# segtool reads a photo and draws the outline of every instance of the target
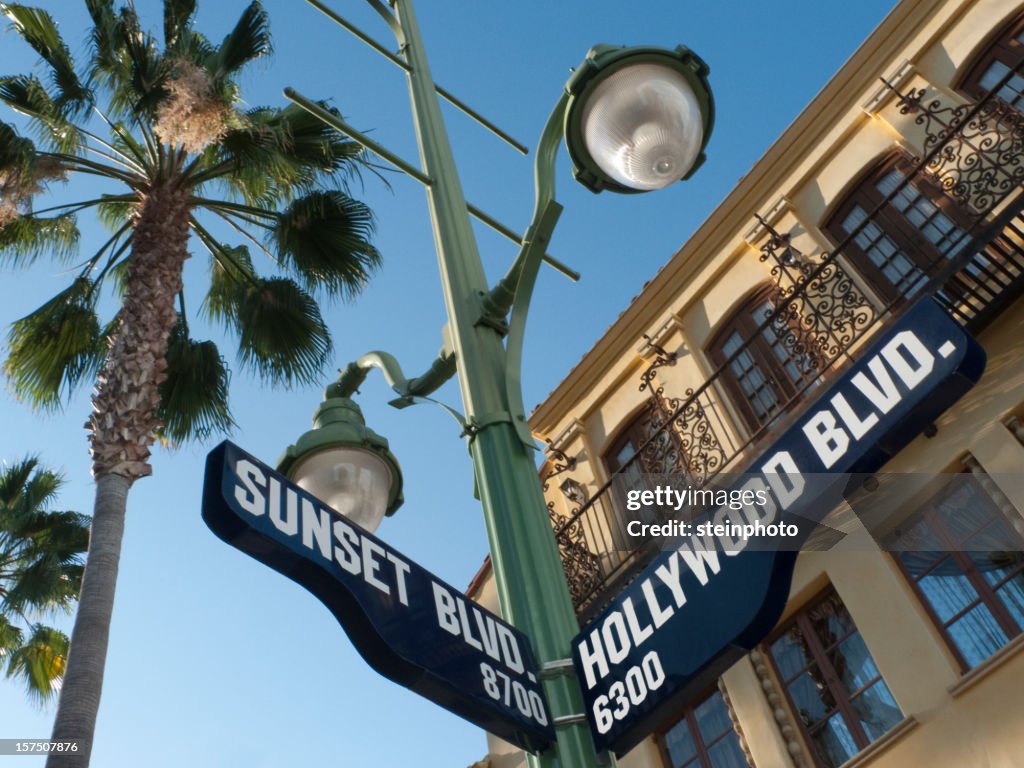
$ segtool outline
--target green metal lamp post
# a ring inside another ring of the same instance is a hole
[[[468,440],[487,529],[494,575],[504,618],[528,635],[543,670],[544,686],[558,736],[555,748],[531,759],[531,765],[582,768],[597,763],[570,657],[570,645],[579,628],[539,482],[520,386],[520,361],[528,305],[541,261],[559,265],[544,252],[562,207],[554,199],[554,164],[560,139],[564,134],[577,179],[594,191],[636,192],[659,188],[689,176],[701,162],[713,122],[713,105],[704,63],[687,49],[595,47],[571,78],[542,131],[535,158],[536,207],[517,256],[504,278],[492,287],[488,286],[470,223],[470,214],[483,216],[465,201],[436,94],[450,98],[432,79],[411,0],[393,0],[394,14],[376,0],[368,0],[393,29],[405,60],[395,58],[319,2],[309,2],[386,55],[407,72],[422,166],[419,171],[347,125],[340,117],[289,89],[286,96],[425,183],[448,318],[444,349],[424,375],[407,380],[393,356],[375,351],[346,367],[318,411],[318,425],[287,451],[278,468],[294,477],[308,463],[306,454],[321,455],[322,462],[335,436],[342,447],[365,442],[350,423],[339,430],[326,414],[345,415],[351,396],[372,368],[379,368],[399,397],[392,404],[402,408],[431,393],[457,372],[465,413],[459,417]],[[385,444],[384,460],[400,484],[400,474]],[[400,490],[392,489],[387,507],[392,512],[400,501]],[[334,437],[318,434],[334,428]]]

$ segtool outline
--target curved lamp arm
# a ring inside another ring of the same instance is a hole
[[[535,155],[535,204],[532,219],[521,250],[507,275],[489,293],[488,298],[500,307],[507,295],[512,310],[506,347],[505,386],[506,399],[520,442],[532,449],[538,448],[528,426],[522,392],[521,377],[522,355],[527,315],[541,261],[562,209],[555,199],[555,162],[563,130],[562,126],[568,102],[568,95],[564,90],[544,126]]]
[[[532,449],[538,448],[527,424],[521,384],[521,369],[526,320],[539,269],[562,208],[555,200],[555,162],[563,131],[562,127],[569,97],[564,90],[547,120],[538,143],[534,162],[535,194],[534,211],[520,250],[505,276],[492,288],[484,299],[485,312],[501,318],[512,312],[506,346],[505,387],[506,404],[521,443]],[[425,373],[410,380],[406,378],[396,357],[383,351],[373,351],[348,364],[330,388],[336,396],[347,397],[355,393],[373,367],[379,369],[390,387],[400,396],[390,404],[403,408],[430,394],[455,375],[457,368],[456,358],[450,350],[444,348]],[[464,425],[461,417],[447,408]]]
[[[426,396],[433,392],[453,376],[457,370],[454,354],[447,350],[442,350],[426,372],[410,380],[405,377],[397,360],[393,355],[382,351],[373,351],[348,364],[333,385],[337,396],[348,397],[355,393],[373,367],[381,370],[389,386],[403,398]]]

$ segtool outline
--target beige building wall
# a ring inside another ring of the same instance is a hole
[[[823,226],[832,208],[877,160],[899,148],[920,156],[925,139],[924,130],[879,80],[883,76],[900,90],[923,89],[929,98],[955,108],[967,100],[955,90],[966,66],[1007,21],[1024,11],[1021,0],[903,0],[695,234],[690,238],[530,418],[535,434],[578,462],[570,475],[592,494],[609,479],[602,458],[621,430],[649,402],[650,390],[639,391],[640,376],[662,349],[677,356],[674,364],[658,368],[656,383],[677,394],[700,386],[715,370],[704,349],[721,322],[755,288],[772,279],[769,263],[759,257],[770,234],[753,219],[759,212],[775,230],[793,234],[792,245],[811,259],[832,248]],[[853,758],[844,767],[1020,768],[1024,762],[1024,634],[966,674],[891,554],[880,550],[871,534],[854,518],[848,537],[828,552],[805,552],[799,557],[783,622],[825,586],[832,585],[850,612],[905,720]],[[1017,529],[1024,531],[1024,444],[1008,420],[1024,413],[1024,300],[1018,300],[978,336],[989,357],[982,382],[937,421],[933,437],[919,436],[884,468],[889,472],[924,473],[975,471],[1001,495]],[[735,664],[719,681],[749,765],[759,768],[799,768],[816,765],[766,655],[756,651]],[[730,397],[716,384],[708,393],[707,406],[723,439],[739,447],[749,432]],[[666,764],[658,738],[650,737],[617,762],[624,768],[659,768]],[[516,768],[525,758],[515,748],[489,736],[491,768]],[[499,610],[493,580],[485,566],[470,591],[486,607]],[[564,517],[576,506],[559,491],[560,476],[552,479],[546,492],[556,513]],[[904,489],[908,513],[924,492],[909,482]],[[850,270],[857,287],[873,297],[867,281]],[[757,443],[733,461],[736,467],[757,449]]]

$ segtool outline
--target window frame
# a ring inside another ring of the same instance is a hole
[[[996,591],[1024,570],[1024,559],[997,585],[990,585],[970,557],[958,549],[959,543],[935,508],[956,489],[947,487],[933,495],[901,523],[901,529],[924,519],[929,525],[929,529],[947,548],[946,555],[935,560],[920,575],[911,574],[897,552],[890,552],[892,558],[960,667],[961,674],[965,674],[978,666],[971,667],[948,627],[980,605],[988,609],[994,620],[1007,637],[1005,646],[1024,633],[1024,629],[1010,613]],[[918,582],[948,558],[952,559],[959,567],[978,597],[944,622]],[[968,533],[965,540],[975,535],[1004,514],[996,502],[970,472],[956,473],[962,481],[974,485],[989,503],[993,513]]]
[[[980,99],[986,96],[989,91],[981,86],[981,79],[990,66],[998,60],[1012,70],[1019,66],[1024,57],[1024,45],[1017,38],[1024,30],[1024,14],[1018,14],[1001,28],[997,35],[989,40],[980,51],[973,56],[959,80],[958,91],[972,99]]]
[[[617,456],[628,443],[634,448],[634,457],[640,455],[642,447],[652,435],[640,433],[640,426],[653,417],[653,404],[648,403],[632,414],[628,422],[619,428],[601,456],[605,469],[609,476],[614,475],[621,471],[624,466],[634,460],[632,457],[624,462],[619,462]],[[637,443],[637,438],[646,438],[641,442]],[[642,463],[642,458],[636,460]]]
[[[840,713],[857,749],[857,756],[878,740],[868,736],[852,703],[854,699],[881,681],[891,697],[891,691],[869,648],[865,645],[878,674],[855,690],[847,691],[828,655],[829,650],[833,651],[855,634],[860,634],[860,630],[833,584],[828,584],[800,606],[798,610],[775,629],[762,644],[761,653],[766,658],[784,696],[788,709],[797,725],[812,762],[816,767],[825,768],[815,748],[811,730],[798,714],[798,708],[788,687],[810,668],[817,666],[827,689],[835,703],[833,711]],[[834,595],[838,599],[850,620],[852,629],[825,646],[815,632],[810,613]],[[789,678],[784,677],[771,649],[772,645],[794,627],[798,628],[811,656],[810,661]],[[815,726],[822,726],[828,722],[829,716],[827,713]],[[901,708],[899,713],[905,718]]]
[[[628,465],[635,462],[641,474],[684,474],[689,476],[688,457],[676,429],[668,418],[672,414],[664,414],[655,400],[650,400],[633,413],[630,419],[620,426],[601,454],[601,462],[609,478],[616,476]],[[664,464],[660,466],[651,466],[643,455],[643,447],[659,442],[672,444],[669,450],[678,457],[674,465]],[[634,448],[634,455],[620,464],[617,456],[628,443]],[[661,426],[645,431],[641,431],[641,426],[660,419],[666,420]]]
[[[655,732],[655,739],[664,768],[675,768],[668,746],[667,737],[668,733],[684,720],[696,748],[697,768],[715,768],[708,750],[732,734],[735,737],[742,753],[743,747],[740,736],[730,717],[730,727],[709,743],[704,742],[696,717],[695,710],[716,694],[722,697],[723,702],[728,712],[728,706],[717,682],[694,698],[694,703],[686,705],[669,723]]]
[[[729,398],[742,418],[749,431],[754,434],[771,424],[797,403],[807,381],[794,381],[786,371],[784,366],[771,351],[771,344],[763,337],[764,329],[773,328],[774,324],[762,328],[765,318],[757,319],[753,312],[765,302],[771,302],[779,290],[774,284],[767,283],[750,292],[742,301],[733,306],[729,314],[720,322],[705,346],[705,354],[715,367],[722,371],[722,382]],[[739,333],[744,349],[749,351],[759,369],[777,397],[778,408],[764,420],[760,418],[731,367],[727,362],[731,357],[724,352],[724,345],[734,333]],[[789,329],[799,340],[802,331],[791,323]]]
[[[972,224],[967,213],[943,191],[941,185],[921,169],[915,173],[913,159],[903,151],[894,151],[873,165],[851,185],[825,219],[823,229],[833,244],[846,242],[841,253],[880,298],[885,306],[900,307],[920,296],[917,292],[908,298],[872,261],[869,255],[843,227],[844,220],[858,206],[866,213],[868,221],[875,222],[895,243],[900,252],[928,278],[948,262],[946,255],[919,229],[878,189],[878,182],[895,170],[905,175],[905,183],[934,205],[961,230],[968,232]]]

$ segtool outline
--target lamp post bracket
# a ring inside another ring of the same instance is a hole
[[[472,204],[467,203],[467,209],[471,215],[517,245],[523,246],[525,241],[510,228]],[[544,253],[541,258],[547,264],[574,282],[580,280],[580,273],[549,254]]]
[[[351,126],[338,115],[321,104],[306,97],[296,91],[292,87],[284,88],[285,97],[327,124],[354,140],[361,145],[389,162],[397,168],[428,187],[433,183],[430,177],[425,174],[418,168]]]
[[[319,119],[352,139],[365,148],[379,156],[403,172],[426,186],[430,186],[433,182],[431,178],[414,165],[370,138],[350,125],[342,118],[321,104],[288,87],[284,91],[284,96]],[[467,209],[472,216],[518,245],[522,245],[523,241],[514,231],[474,205],[467,203]],[[571,280],[578,281],[580,277],[579,273],[548,254],[544,254],[543,260]]]
[[[389,401],[388,404],[397,409],[403,409],[409,406],[428,403],[438,406],[448,413],[458,424],[460,428],[460,435],[464,435],[470,433],[464,416],[460,411],[440,401],[430,397],[422,396],[405,396]]]
[[[312,6],[388,60],[405,71],[410,72],[410,65],[336,12],[318,0],[306,0]],[[444,88],[435,84],[433,89],[445,100],[524,156],[528,154],[528,148]],[[404,35],[398,21],[390,11],[377,0],[368,0],[370,4],[381,15],[392,30],[401,49],[405,46]]]

